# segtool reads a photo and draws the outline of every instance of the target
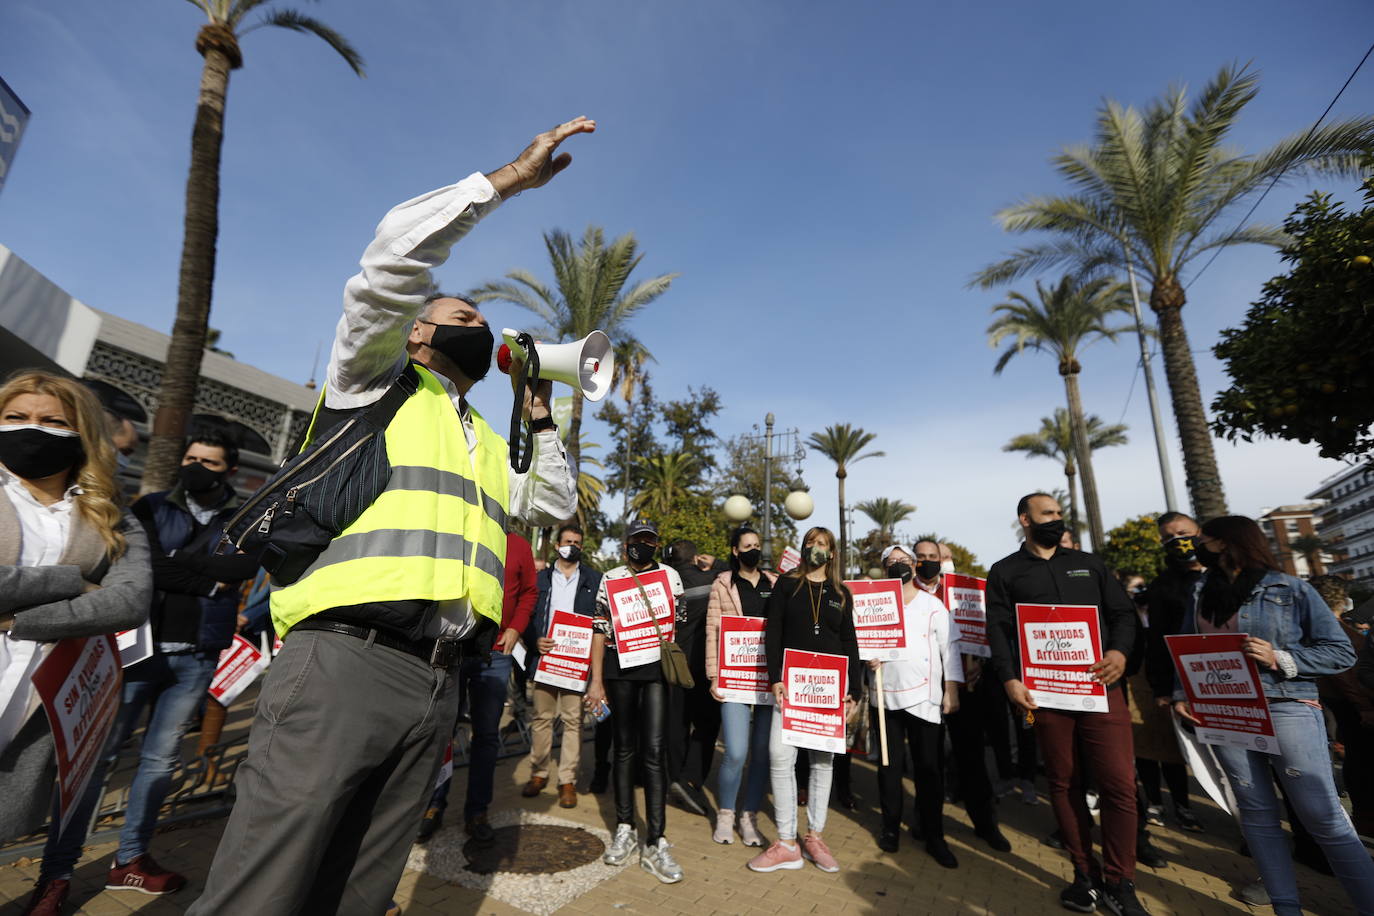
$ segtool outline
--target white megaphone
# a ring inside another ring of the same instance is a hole
[[[587,400],[595,402],[603,398],[610,389],[614,365],[614,357],[611,342],[604,332],[596,329],[580,341],[562,344],[536,343],[535,349],[538,361],[538,378],[562,382],[580,389]],[[508,372],[512,357],[526,361],[526,349],[516,341],[520,332],[507,328],[501,332],[505,342],[498,350],[497,363],[502,372]]]

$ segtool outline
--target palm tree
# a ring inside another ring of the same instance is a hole
[[[854,507],[869,517],[884,535],[891,535],[895,526],[913,514],[917,507],[898,500],[892,500],[885,498],[876,499],[857,503]]]
[[[1027,348],[1051,352],[1057,360],[1059,373],[1064,381],[1076,455],[1093,549],[1100,550],[1104,542],[1101,516],[1078,383],[1078,375],[1081,371],[1077,353],[1098,337],[1112,339],[1130,327],[1108,327],[1106,321],[1112,314],[1132,311],[1124,285],[1107,279],[1083,280],[1065,275],[1053,288],[1036,282],[1037,302],[1015,292],[1008,293],[1008,301],[994,306],[995,319],[988,328],[989,342],[994,348],[1009,337],[1014,339],[995,364],[994,372],[1000,374],[1010,359]]]
[[[162,378],[141,488],[144,493],[169,488],[182,455],[183,438],[191,416],[205,346],[211,304],[218,229],[219,178],[225,107],[230,71],[243,65],[239,40],[245,35],[261,27],[279,27],[316,35],[334,49],[359,77],[363,75],[363,58],[342,36],[320,21],[293,10],[272,10],[245,26],[248,14],[271,0],[189,0],[209,18],[196,37],[195,48],[204,58],[198,103],[191,141],[191,161],[186,188],[186,206],[176,314]]]
[[[847,548],[848,544],[845,505],[845,483],[849,465],[868,458],[884,456],[884,451],[861,452],[875,439],[877,435],[844,423],[828,426],[824,432],[811,434],[807,441],[808,445],[818,450],[836,464],[836,476],[838,483],[839,517],[839,550],[841,571],[847,573],[848,567]]]
[[[1244,108],[1257,94],[1257,76],[1246,67],[1227,66],[1189,104],[1185,87],[1175,87],[1141,111],[1108,100],[1099,111],[1094,144],[1066,148],[1052,160],[1057,170],[1076,190],[1068,196],[1033,197],[1000,212],[997,218],[1008,232],[1047,231],[1053,238],[1021,249],[975,275],[974,283],[988,288],[1062,264],[1076,270],[1122,272],[1128,264],[1151,283],[1149,303],[1155,313],[1194,514],[1203,520],[1226,514],[1226,503],[1181,312],[1186,301],[1184,276],[1199,258],[1240,243],[1281,246],[1287,238],[1278,227],[1257,224],[1217,231],[1216,224],[1261,190],[1282,178],[1314,173],[1352,177],[1361,174],[1361,159],[1374,145],[1374,117],[1362,116],[1333,122],[1284,139],[1257,155],[1243,155],[1227,144],[1227,137]]]
[[[1324,571],[1321,559],[1321,554],[1328,546],[1325,540],[1316,534],[1307,534],[1295,537],[1289,540],[1288,545],[1290,549],[1300,554],[1307,560],[1309,575],[1319,575]]]
[[[1076,532],[1079,526],[1075,455],[1071,421],[1066,408],[1055,408],[1053,417],[1041,417],[1041,427],[1037,432],[1018,435],[1003,446],[1003,452],[1024,451],[1027,457],[1042,457],[1062,462],[1067,483],[1070,525]],[[1084,418],[1089,451],[1127,443],[1125,432],[1128,427],[1123,424],[1106,425],[1096,414]]]
[[[557,288],[547,287],[526,270],[518,269],[506,273],[507,281],[492,281],[470,293],[476,303],[494,300],[510,302],[533,313],[546,322],[549,335],[562,342],[580,340],[598,328],[614,338],[623,333],[631,316],[666,292],[678,274],[665,274],[640,281],[626,289],[630,276],[642,259],[634,233],[627,233],[606,244],[602,228],[590,225],[578,243],[560,229],[545,233],[544,238]],[[567,436],[574,461],[582,422],[584,400],[580,389],[574,389],[572,417]]]
[[[589,450],[601,448],[598,443],[589,442],[584,435],[578,443],[578,450],[582,457],[578,464],[577,491],[577,509],[576,516],[578,524],[586,531],[591,530],[590,522],[595,516],[607,486],[602,479],[586,470],[588,466],[600,469],[604,467],[600,460],[586,455]]]
[[[624,474],[622,493],[622,510],[621,519],[622,531],[628,523],[630,507],[631,470],[632,462],[629,453],[632,438],[634,406],[639,387],[645,377],[645,364],[655,359],[639,340],[632,336],[621,336],[614,344],[614,372],[613,385],[625,403],[626,409],[624,452],[622,459]]]
[[[699,460],[696,456],[680,452],[673,452],[637,459],[644,481],[644,486],[632,501],[633,508],[642,515],[657,517],[667,514],[681,497],[687,494],[693,471]]]

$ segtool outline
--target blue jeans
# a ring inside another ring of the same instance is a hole
[[[1374,915],[1374,865],[1341,805],[1334,784],[1322,711],[1296,701],[1280,701],[1269,706],[1281,755],[1271,755],[1229,747],[1214,747],[1215,753],[1231,784],[1240,812],[1241,828],[1278,916],[1300,916],[1301,912],[1294,869],[1280,821],[1282,810],[1272,779],[1277,775],[1301,821],[1323,852],[1360,916]]]
[[[513,656],[492,651],[489,658],[468,658],[462,662],[459,671],[459,685],[468,702],[472,736],[464,814],[465,821],[486,813],[494,793],[494,772],[499,749],[499,725],[507,696],[509,680],[513,667]],[[447,780],[433,792],[430,806],[442,811],[446,809],[451,780]]]
[[[93,814],[103,794],[106,774],[119,749],[134,732],[146,706],[152,708],[140,751],[140,763],[130,788],[127,808],[116,859],[122,865],[146,853],[157,823],[158,814],[169,789],[172,772],[181,761],[181,742],[213,676],[220,652],[211,651],[170,655],[157,654],[125,670],[121,707],[102,756],[64,832],[58,834],[59,817],[53,814],[39,879],[69,878],[81,854]]]
[[[721,703],[721,717],[725,751],[719,773],[717,804],[724,810],[734,810],[745,769],[746,759],[750,761],[742,811],[757,812],[761,806],[769,774],[769,738],[773,707],[769,705],[758,706],[733,702]]]

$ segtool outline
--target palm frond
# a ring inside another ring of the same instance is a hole
[[[361,77],[366,76],[364,61],[360,53],[339,33],[319,20],[293,10],[271,11],[256,23],[243,30],[239,35],[244,35],[259,28],[272,26],[315,35],[324,41],[340,55],[357,75]]]

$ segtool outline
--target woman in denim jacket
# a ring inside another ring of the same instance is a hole
[[[1321,847],[1359,914],[1374,914],[1374,866],[1339,801],[1333,779],[1316,679],[1348,670],[1356,660],[1349,641],[1317,593],[1304,581],[1280,571],[1259,525],[1249,518],[1229,515],[1204,523],[1196,545],[1197,558],[1209,569],[1197,585],[1183,633],[1245,633],[1244,653],[1256,662],[1280,751],[1277,755],[1220,745],[1213,748],[1236,797],[1242,830],[1278,916],[1301,916],[1295,872],[1280,823],[1281,805],[1274,788],[1273,777],[1280,779],[1301,821]],[[1174,707],[1180,716],[1196,723],[1179,692]]]

